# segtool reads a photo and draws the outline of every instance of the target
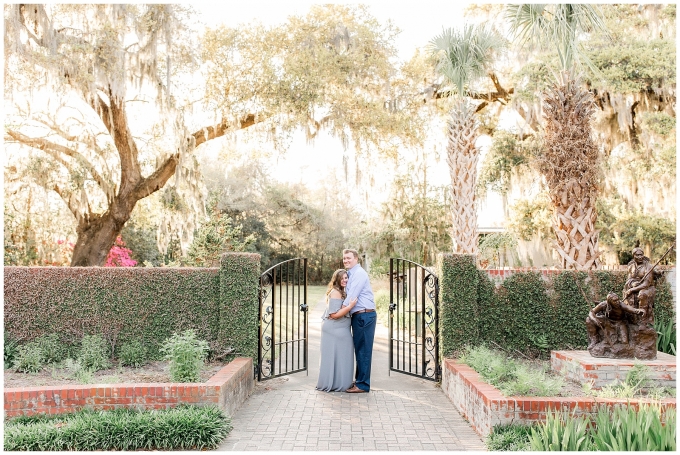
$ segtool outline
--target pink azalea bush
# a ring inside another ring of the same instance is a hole
[[[118,236],[108,255],[106,262],[105,267],[134,267],[138,262],[130,257],[132,253],[130,249],[125,247],[125,243],[120,236]]]

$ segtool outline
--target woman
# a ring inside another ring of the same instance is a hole
[[[316,389],[323,391],[344,391],[351,387],[354,374],[354,346],[350,330],[351,324],[350,310],[355,306],[357,299],[353,299],[348,306],[341,306],[346,296],[345,289],[348,279],[347,273],[343,268],[335,271],[329,283],[326,294],[327,306],[322,319],[321,349],[320,372]]]

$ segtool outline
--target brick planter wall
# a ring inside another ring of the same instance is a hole
[[[223,368],[205,383],[148,383],[126,384],[96,384],[90,385],[14,388],[4,388],[4,418],[40,413],[55,414],[75,411],[85,408],[100,410],[111,410],[119,408],[158,409],[170,408],[180,404],[206,405],[215,404],[230,415],[248,398],[254,389],[253,364],[252,358],[237,358]]]
[[[578,415],[595,413],[600,405],[613,406],[617,404],[625,404],[629,402],[635,406],[650,400],[605,399],[601,398],[577,397],[506,397],[496,388],[483,382],[478,373],[468,366],[446,358],[443,367],[442,389],[459,411],[470,423],[480,436],[485,437],[491,432],[494,426],[513,423],[524,424],[545,421],[546,413],[548,409],[569,411]],[[662,401],[662,412],[669,407],[676,408],[676,401],[673,397]]]
[[[590,383],[594,389],[600,389],[604,386],[618,381],[623,383],[627,374],[635,366],[635,361],[628,359],[613,359],[592,357],[587,350],[576,350],[572,351],[551,351],[551,370],[562,374],[567,378],[575,381],[581,384]],[[676,357],[667,353],[657,352],[657,360],[646,360],[642,363],[648,367],[650,383],[658,387],[676,387]]]

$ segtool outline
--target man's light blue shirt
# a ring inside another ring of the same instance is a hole
[[[346,292],[346,298],[343,303],[343,306],[348,306],[351,301],[356,297],[358,297],[357,303],[350,312],[352,314],[358,311],[366,309],[375,309],[374,295],[371,288],[367,272],[358,264],[357,264],[348,271],[348,283],[345,290]]]

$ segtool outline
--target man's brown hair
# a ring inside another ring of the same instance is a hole
[[[343,251],[343,255],[349,253],[353,254],[354,257],[358,259],[359,257],[358,251],[354,249],[344,249]]]

